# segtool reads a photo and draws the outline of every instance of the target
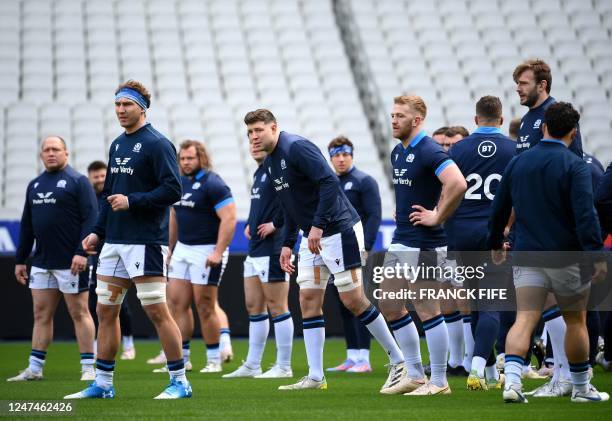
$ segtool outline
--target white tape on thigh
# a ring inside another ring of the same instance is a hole
[[[95,291],[97,295],[98,302],[105,305],[121,305],[124,299],[128,289],[123,287],[108,283],[104,281],[98,279],[96,289]]]
[[[328,269],[323,266],[312,266],[298,266],[298,275],[296,281],[301,289],[325,289],[327,285],[327,281],[330,275]]]
[[[334,275],[334,284],[337,288],[339,292],[345,292],[350,291],[360,286],[361,286],[361,279],[362,277],[361,268],[354,268],[335,274]]]
[[[166,302],[166,282],[148,282],[146,283],[137,283],[136,286],[137,292],[137,296],[143,306],[155,304],[162,303]]]

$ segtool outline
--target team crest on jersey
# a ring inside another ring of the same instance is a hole
[[[199,189],[201,185],[199,182],[196,182],[192,185],[192,189],[195,190]]]
[[[539,129],[541,124],[541,119],[537,119],[539,120],[536,120],[534,124],[533,129]]]
[[[142,147],[141,143],[136,143],[133,149],[133,152],[139,153]]]
[[[66,186],[66,182],[67,184],[66,180],[62,180],[64,179],[58,181],[56,187],[61,188],[65,188]]]
[[[37,188],[39,184],[37,181],[35,184],[34,182],[33,188]]]
[[[415,157],[414,154],[411,153],[407,156],[406,161],[407,163],[411,163],[413,162]]]
[[[351,190],[352,186],[353,188],[353,183],[350,181],[348,182],[344,185],[344,190]]]
[[[283,170],[287,168],[286,163],[284,159],[281,159],[280,163],[281,167],[282,170],[283,168]]]
[[[262,176],[260,181],[262,182],[266,182],[265,181],[267,177],[268,176],[264,173]]]

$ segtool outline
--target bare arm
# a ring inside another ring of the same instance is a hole
[[[206,262],[206,266],[215,266],[221,263],[223,253],[230,244],[233,237],[237,221],[236,210],[236,206],[234,202],[232,202],[216,210],[216,212],[221,221],[214,252],[210,254]]]

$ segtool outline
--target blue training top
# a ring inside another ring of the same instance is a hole
[[[266,158],[264,165],[272,179],[284,213],[285,233],[282,245],[293,248],[297,239],[298,228],[303,230],[305,237],[309,232],[311,226],[322,228],[324,238],[349,229],[359,221],[359,216],[348,200],[341,188],[339,180],[330,167],[317,146],[308,140],[300,136],[282,131],[280,135],[276,147]]]
[[[542,104],[535,108],[529,110],[521,119],[521,124],[519,130],[519,135],[516,146],[516,153],[519,154],[539,143],[543,136],[542,125],[544,122],[544,115],[549,106],[557,102],[555,98],[549,96]],[[582,158],[583,154],[580,129],[579,131],[579,127],[576,136],[569,148],[577,155]]]
[[[108,243],[129,244],[168,244],[168,229],[169,207],[181,198],[181,186],[175,147],[169,140],[148,123],[131,134],[123,133],[111,143],[109,154],[108,170],[102,195],[102,201],[98,221],[93,231]],[[122,194],[127,196],[129,201],[129,210],[113,212],[106,199],[112,194]]]
[[[449,165],[454,164],[442,147],[422,131],[405,148],[401,142],[394,148],[391,154],[392,173],[396,202],[396,228],[392,242],[402,244],[409,247],[428,249],[447,245],[446,236],[442,226],[430,227],[412,225],[408,216],[417,209],[412,209],[412,205],[420,205],[429,210],[433,209],[437,206],[443,184],[438,180],[438,175]]]
[[[593,204],[593,193],[591,177],[587,164],[573,152],[569,151],[561,141],[544,139],[536,146],[514,158],[507,166],[493,202],[488,245],[492,250],[501,248],[504,230],[513,206],[515,211],[516,219],[514,225],[516,239],[512,251],[591,251],[602,250],[601,230]],[[557,262],[564,266],[572,262]]]
[[[275,226],[277,231],[263,239],[258,235],[257,230],[258,226],[262,224],[272,222],[276,219],[278,224],[278,217],[282,215],[282,210],[280,206],[279,199],[275,193],[272,181],[262,164],[255,171],[253,178],[253,184],[251,190],[251,205],[247,223],[249,227],[251,238],[249,242],[249,249],[248,254],[252,257],[258,257],[279,255],[282,247],[283,236],[282,233],[282,226]]]
[[[339,176],[340,183],[345,194],[357,212],[363,224],[365,245],[367,251],[371,250],[376,240],[382,217],[381,203],[381,199],[378,185],[374,178],[353,166],[349,171]]]
[[[20,225],[20,242],[16,255],[16,264],[24,264],[29,255],[36,239],[36,247],[32,261],[32,265],[46,269],[70,269],[74,255],[86,256],[81,245],[81,240],[90,233],[98,215],[96,195],[87,177],[77,172],[71,166],[66,166],[63,170],[52,172],[44,172],[29,183],[26,192],[26,199]]]
[[[449,151],[449,155],[458,166],[465,177],[468,185],[465,195],[455,213],[447,220],[445,227],[449,244],[453,244],[455,250],[485,250],[491,204],[506,166],[515,155],[516,145],[514,141],[502,134],[500,129],[493,127],[479,127],[470,135],[453,145]]]
[[[183,194],[181,198],[173,207],[175,211],[178,228],[178,241],[184,244],[193,245],[199,245],[216,244],[220,223],[217,211],[227,205],[234,202],[230,189],[217,173],[210,171],[206,171],[202,169],[194,177],[181,176]]]

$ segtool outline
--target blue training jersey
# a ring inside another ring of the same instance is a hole
[[[452,242],[456,250],[484,250],[486,246],[486,239],[488,232],[488,223],[492,202],[506,166],[514,156],[516,145],[514,141],[502,134],[500,129],[493,127],[480,127],[469,136],[463,139],[450,148],[449,155],[458,166],[465,177],[468,185],[464,198],[455,212],[445,225],[449,246]]]
[[[81,245],[81,240],[90,233],[98,215],[97,203],[95,193],[86,176],[79,173],[67,165],[64,169],[53,172],[44,172],[28,184],[25,203],[20,226],[20,242],[16,255],[16,264],[24,264],[29,255],[36,239],[36,247],[32,261],[32,265],[46,269],[70,269],[74,255],[86,256]]]
[[[519,130],[519,134],[516,145],[516,153],[519,154],[539,143],[543,136],[542,125],[544,121],[544,115],[549,106],[557,102],[555,98],[550,96],[540,105],[530,110],[521,118],[521,122]],[[583,154],[580,129],[579,131],[579,127],[576,136],[569,148],[577,155],[582,158]]]
[[[339,178],[343,191],[358,214],[363,224],[365,244],[366,251],[371,250],[376,240],[382,217],[381,200],[378,184],[374,178],[353,166],[349,171],[339,176]]]
[[[561,141],[544,139],[528,151],[514,158],[507,166],[493,202],[488,246],[492,249],[499,249],[502,245],[504,229],[513,206],[516,214],[514,251],[586,251],[601,250],[602,246],[600,227],[593,204],[593,192],[590,172],[585,162],[567,149]],[[566,266],[569,262],[557,262]]]
[[[248,252],[249,256],[254,257],[274,256],[280,254],[282,246],[283,236],[281,227],[276,227],[276,231],[265,238],[261,238],[257,232],[258,226],[262,224],[272,222],[279,217],[282,212],[280,206],[279,199],[275,193],[272,181],[262,164],[255,171],[253,178],[253,184],[251,190],[251,196],[250,209],[247,223],[249,227],[251,237],[249,241],[249,248]]]
[[[173,207],[175,211],[178,228],[178,241],[190,245],[197,245],[216,244],[220,223],[217,211],[227,205],[234,202],[230,189],[217,173],[202,169],[193,177],[181,176],[183,195],[179,201],[175,203]]]
[[[600,222],[603,230],[608,234],[612,234],[612,163],[610,163],[605,172],[601,178],[595,191],[595,202]]]
[[[283,210],[285,227],[283,245],[292,248],[297,240],[297,231],[299,227],[307,237],[312,225],[322,229],[324,238],[349,229],[359,221],[359,216],[341,189],[339,180],[330,167],[317,146],[308,140],[300,136],[282,131],[280,135],[276,147],[266,158],[264,165],[272,179]]]
[[[441,146],[422,131],[405,148],[401,142],[394,148],[391,154],[392,174],[396,203],[396,228],[392,242],[411,247],[426,249],[445,246],[447,242],[445,232],[441,225],[436,227],[414,226],[408,216],[417,209],[412,209],[412,205],[420,205],[427,209],[432,210],[437,206],[443,184],[438,180],[438,175],[449,165],[454,163]]]
[[[109,243],[126,244],[168,244],[168,229],[169,207],[181,198],[181,185],[175,148],[169,140],[148,123],[131,134],[124,133],[112,142],[109,152],[108,170],[103,191],[99,218],[93,232]],[[128,196],[129,210],[113,212],[105,198],[114,194],[122,194]]]

